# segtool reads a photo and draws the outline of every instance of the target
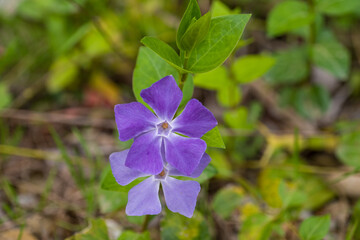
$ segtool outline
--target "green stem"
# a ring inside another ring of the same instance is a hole
[[[187,73],[182,73],[181,76],[180,80],[179,87],[181,90],[182,92],[183,90],[183,88],[187,77]]]
[[[141,232],[143,232],[147,230],[149,222],[150,222],[150,215],[145,215],[145,217],[141,230]]]
[[[179,87],[181,90],[182,92],[183,90],[183,88],[187,78],[188,73],[181,73],[180,76],[180,80]],[[184,62],[183,64],[183,68],[186,69],[188,58],[188,56],[186,52],[185,54]]]

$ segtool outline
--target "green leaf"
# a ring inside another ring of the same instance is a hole
[[[220,1],[217,0],[213,2],[211,6],[212,17],[224,16],[226,15],[235,14],[239,14],[240,12],[241,11],[237,8],[236,8],[233,10],[232,10],[226,5]]]
[[[333,16],[338,16],[347,14],[352,13],[356,13],[356,10],[360,8],[360,1],[356,0],[315,0],[315,4],[317,11]]]
[[[231,165],[228,160],[224,152],[225,151],[220,151],[216,149],[211,149],[210,151],[209,149],[209,154],[211,157],[211,163],[215,168],[217,172],[215,176],[215,177],[224,178],[230,178],[232,175],[232,169]]]
[[[135,96],[138,101],[142,103],[146,106],[148,106],[142,99],[140,95],[141,90],[150,87],[154,83],[166,76],[172,75],[179,84],[179,74],[177,70],[160,57],[153,51],[145,47],[141,47],[137,59],[135,69],[133,75],[133,91]],[[183,89],[183,98],[181,104],[181,106],[185,104],[189,99],[190,101],[193,91],[193,84],[192,75],[189,73]]]
[[[274,57],[276,61],[274,66],[270,69],[266,75],[266,79],[273,84],[283,84],[296,83],[302,81],[308,74],[309,70],[307,64],[307,59],[306,52],[305,48],[298,47],[280,51],[276,53]]]
[[[288,187],[284,181],[282,181],[279,186],[279,195],[281,199],[282,203],[282,208],[285,209],[291,208],[300,207],[307,201],[307,197],[306,193],[296,189]]]
[[[325,38],[322,42],[316,43],[313,49],[313,60],[316,65],[321,68],[327,71],[334,76],[341,79],[344,79],[348,77],[349,73],[351,59],[350,58],[350,54],[346,48],[341,44],[335,40],[331,40],[327,39],[326,41]]]
[[[98,200],[101,214],[102,213],[108,213],[116,211],[125,207],[127,203],[127,193],[125,192],[120,192],[110,191],[101,189],[98,193]]]
[[[197,178],[191,180],[194,180],[200,183],[201,184],[205,182],[213,177],[217,174],[217,171],[215,167],[211,164],[209,164],[204,170],[201,175]]]
[[[233,211],[237,209],[240,205],[242,202],[244,196],[244,192],[243,189],[237,186],[229,186],[231,187],[224,188],[217,192],[214,198],[212,205],[212,207],[217,214],[224,219],[226,219],[230,217]]]
[[[263,55],[247,55],[247,56],[240,58],[235,61],[231,67],[231,69],[234,74],[236,80],[240,83],[248,83],[252,81],[257,79],[263,75],[274,65],[275,61],[276,60],[272,57]]]
[[[209,147],[221,148],[225,149],[225,145],[222,139],[221,135],[217,126],[202,136],[201,139],[203,139],[206,143],[208,148]]]
[[[319,216],[311,217],[302,222],[301,227],[300,225],[299,233],[302,240],[321,240],[325,237],[328,232],[330,227],[331,219],[329,215],[325,215],[323,216]]]
[[[194,85],[193,76],[190,74],[188,74],[187,77],[187,79],[184,85],[183,90],[183,98],[180,104],[179,108],[180,108],[186,105],[186,104],[192,97],[194,89]]]
[[[241,98],[241,93],[240,89],[237,85],[233,84],[228,85],[230,86],[225,86],[218,90],[217,93],[217,99],[220,104],[225,107],[236,107],[239,102],[240,102]]]
[[[142,43],[146,46],[152,50],[172,66],[181,71],[184,71],[181,66],[182,65],[180,57],[178,55],[174,49],[164,42],[156,38],[147,36],[142,39],[141,42]]]
[[[161,221],[161,239],[164,240],[210,240],[211,236],[209,230],[209,226],[205,219],[199,211],[195,211],[193,216],[190,218],[185,217],[179,214],[174,214],[168,211],[167,212]]]
[[[314,119],[322,116],[327,110],[329,106],[330,102],[330,98],[329,94],[327,90],[321,86],[317,85],[311,86],[301,86],[297,88],[290,87],[282,89],[280,93],[280,102],[282,106],[290,106],[295,108],[297,112],[305,118]]]
[[[121,192],[127,192],[133,187],[145,179],[146,177],[139,178],[137,179],[125,186],[122,186],[117,183],[114,177],[110,168],[109,169],[101,183],[101,188],[105,190]]]
[[[62,57],[62,58],[57,59],[52,65],[50,69],[49,77],[47,81],[47,86],[50,92],[58,92],[69,86],[76,79],[78,72],[78,68],[76,65],[70,58],[66,57]]]
[[[72,236],[73,237],[66,238],[66,240],[109,240],[108,231],[106,224],[104,219],[90,219],[88,227],[80,232]]]
[[[251,239],[262,240],[266,240],[270,239],[271,233],[275,231],[275,229],[279,223],[273,222],[269,216],[263,213],[258,213],[251,215],[248,217],[246,217],[243,223],[241,231],[239,233],[238,239],[241,240],[247,240]]]
[[[130,223],[135,224],[141,226],[143,225],[141,224],[143,224],[146,217],[146,215],[138,216],[130,216],[126,215],[126,218]],[[150,221],[152,217],[150,215]]]
[[[335,195],[329,187],[323,180],[323,179],[311,174],[305,174],[301,176],[301,179],[297,179],[302,182],[299,184],[299,188],[306,193],[307,197],[307,201],[305,202],[304,203],[304,208],[309,209],[317,209],[325,204],[335,197]]]
[[[197,2],[197,0],[190,0],[186,10],[182,18],[177,31],[176,40],[177,45],[179,48],[179,49],[183,50],[180,43],[183,36],[191,24],[194,18],[195,18],[195,20],[199,19],[201,17],[201,13],[200,8]]]
[[[312,174],[302,174],[296,171],[284,171],[280,169],[271,169],[269,168],[262,171],[258,180],[261,194],[263,198],[271,207],[280,208],[292,207],[297,206],[297,210],[303,208],[310,209],[315,209],[321,207],[334,197],[334,193],[329,188],[323,181],[322,179]],[[296,168],[295,164],[283,166],[286,167]],[[286,186],[281,186],[284,182],[286,178]],[[307,201],[304,201],[305,197]]]
[[[208,33],[204,41],[200,44],[194,48],[190,54],[186,67],[186,69],[192,72],[197,73],[206,72],[211,70],[217,67],[223,63],[229,56],[236,46],[243,32],[246,25],[249,20],[251,15],[247,14],[241,14],[239,15],[231,15],[218,17],[211,19],[210,28]]]
[[[341,137],[340,142],[336,150],[336,154],[342,162],[350,166],[357,168],[359,168],[360,166],[359,155],[360,157],[360,132],[358,131],[354,131],[356,132],[351,132],[346,134]]]
[[[219,66],[213,70],[205,73],[197,74],[194,77],[194,84],[199,87],[211,90],[217,90],[225,87],[230,85],[231,81],[228,76],[227,69],[223,66]]]
[[[251,130],[249,131],[254,130],[255,126],[254,122],[249,121],[248,112],[246,108],[244,107],[240,107],[234,110],[226,111],[224,114],[224,120],[226,124],[232,128],[236,129]]]
[[[267,22],[267,31],[269,36],[273,37],[281,35],[290,31],[310,24],[313,20],[313,16],[309,12],[309,8],[306,3],[301,1],[290,0],[286,1],[280,3],[273,8],[269,15]]]
[[[122,233],[118,239],[116,240],[151,240],[150,235],[150,233],[148,231],[140,233],[135,232],[130,230],[127,230],[123,232]]]
[[[11,102],[12,98],[10,92],[9,92],[7,87],[4,83],[0,83],[0,110],[8,106]]]
[[[211,12],[209,12],[203,16],[196,21],[195,23],[191,24],[181,39],[180,44],[182,49],[189,52],[195,47],[202,41],[204,40],[209,30],[211,17]]]
[[[329,107],[331,99],[329,93],[325,88],[320,85],[315,85],[311,87],[311,94],[313,103],[324,113],[326,112]]]
[[[196,181],[200,183],[201,184],[215,176],[217,173],[217,171],[215,167],[211,164],[209,164],[204,170],[199,177],[195,178],[185,177],[187,176],[182,176],[176,177],[177,179],[182,180],[187,180]]]

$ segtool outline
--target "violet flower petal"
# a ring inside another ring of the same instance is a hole
[[[111,169],[117,183],[123,186],[124,186],[130,183],[134,180],[140,177],[148,176],[148,174],[145,174],[139,171],[132,169],[129,168],[125,166],[125,160],[129,151],[129,149],[128,149],[121,152],[116,152],[111,154],[109,158],[110,160]]]
[[[168,138],[164,138],[165,150],[165,158],[168,163],[173,167],[177,169],[182,173],[188,176],[190,176],[198,165],[202,156],[206,149],[206,142],[200,139],[190,138],[183,137],[173,133],[172,132]]]
[[[163,181],[161,182],[165,198],[166,205],[171,211],[179,213],[189,218],[191,218],[195,209],[197,197],[199,192],[201,188],[199,183],[195,181],[184,181],[175,179],[175,178],[168,177]]]
[[[159,174],[163,168],[163,162],[161,152],[161,137],[156,135],[155,130],[139,136],[135,138],[133,143],[128,154],[125,162],[125,166],[140,171],[144,173],[155,175]]]
[[[154,177],[150,177],[143,181],[131,189],[128,194],[128,202],[125,210],[127,215],[131,216],[154,215],[161,213],[161,204],[159,198],[159,188],[160,182],[155,180]]]
[[[163,78],[156,82],[150,87],[141,91],[140,95],[143,99],[155,112],[160,119],[164,120],[171,121],[182,99],[182,92],[178,86],[174,78],[170,75]]]
[[[183,134],[190,137],[195,137],[199,138],[203,136],[207,132],[212,129],[217,125],[217,121],[214,116],[207,108],[202,105],[202,103],[195,99],[191,99],[187,104],[184,109],[182,113],[172,122],[173,131]]]
[[[200,162],[191,175],[187,177],[195,178],[199,177],[205,168],[207,167],[211,160],[210,156],[206,153],[205,152],[200,161]],[[185,175],[175,168],[171,166],[169,168],[169,173],[167,173],[171,176],[187,176]]]
[[[137,102],[134,102],[126,104],[120,104],[116,105],[114,110],[115,112],[115,118],[119,135],[119,139],[122,141],[126,141],[137,136],[142,133],[150,130],[151,129],[156,127],[156,123],[158,120],[156,116],[142,104]]]

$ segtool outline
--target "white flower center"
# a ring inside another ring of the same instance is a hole
[[[163,136],[168,136],[170,133],[172,129],[171,125],[166,121],[160,123],[156,125],[157,129],[157,134]]]

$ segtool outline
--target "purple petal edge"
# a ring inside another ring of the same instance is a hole
[[[128,194],[128,202],[125,210],[127,215],[131,216],[154,215],[161,213],[161,205],[158,194],[160,182],[153,179],[153,177],[149,177],[149,178],[143,181],[131,189]]]
[[[161,79],[153,84],[148,88],[141,91],[140,95],[143,99],[155,112],[160,119],[164,120],[171,121],[176,111],[179,106],[182,99],[182,92],[178,86],[173,76],[169,75]]]
[[[201,188],[199,183],[195,181],[184,181],[169,177],[168,176],[166,180],[161,182],[165,198],[166,205],[171,211],[179,213],[189,218],[192,217],[195,209],[197,198]]]
[[[207,167],[211,160],[210,156],[206,153],[205,152],[200,161],[200,162],[193,172],[190,176],[185,175],[175,168],[171,166],[169,168],[169,176],[184,176],[194,178],[196,178],[200,176],[206,167]]]
[[[202,103],[195,99],[191,99],[185,107],[183,112],[172,122],[173,131],[183,134],[190,137],[195,137],[199,138],[203,136],[207,132],[214,128],[217,124],[217,121],[212,113],[207,108],[202,105]]]
[[[198,165],[206,149],[206,144],[204,140],[193,138],[189,138],[183,137],[173,133],[172,132],[168,138],[164,138],[165,150],[165,156],[166,160],[171,166],[175,168],[180,172],[188,176],[190,176]]]
[[[137,170],[144,173],[155,175],[159,174],[163,168],[163,161],[161,153],[161,145],[162,141],[161,137],[157,136],[155,130],[139,136],[135,139],[126,158],[125,165],[126,166],[132,169]]]
[[[116,105],[114,109],[115,113],[115,118],[119,135],[119,139],[122,141],[126,141],[139,135],[154,128],[155,130],[156,123],[158,120],[156,116],[142,104],[137,102],[134,102],[126,104],[120,104]]]
[[[130,149],[128,149],[121,152],[116,152],[111,154],[109,158],[110,162],[111,169],[117,183],[123,186],[124,186],[130,183],[134,180],[140,177],[148,176],[148,174],[143,173],[133,169],[131,169],[125,166],[125,160],[128,154],[129,150]]]

